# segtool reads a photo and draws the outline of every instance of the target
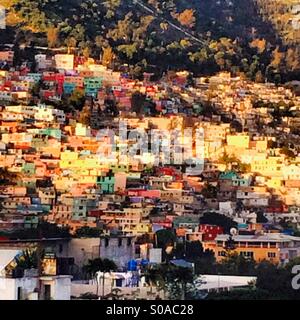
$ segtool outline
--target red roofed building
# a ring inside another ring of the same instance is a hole
[[[199,227],[199,232],[202,232],[203,234],[203,241],[211,241],[215,239],[219,234],[224,234],[224,230],[222,227],[214,225],[200,224]]]

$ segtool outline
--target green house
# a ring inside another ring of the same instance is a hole
[[[26,229],[30,229],[37,228],[39,221],[39,220],[38,216],[25,216],[24,219],[24,228]]]
[[[178,216],[173,219],[173,225],[175,229],[179,228],[180,227],[185,227],[196,228],[198,225],[199,227],[199,217],[197,216]]]
[[[73,199],[73,209],[72,218],[75,220],[80,220],[87,217],[87,198],[83,197],[77,197]]]
[[[103,177],[98,177],[97,182],[97,183],[101,188],[102,192],[106,194],[110,193],[114,193],[115,181],[115,177],[113,176],[107,176]]]
[[[25,163],[23,166],[22,171],[24,174],[33,176],[35,173],[35,164],[33,163]]]
[[[231,180],[231,181],[238,178],[238,176],[236,172],[232,171],[228,171],[226,172],[222,172],[219,177],[219,180]]]

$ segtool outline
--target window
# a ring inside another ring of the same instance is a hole
[[[122,238],[119,238],[118,241],[118,246],[121,247],[122,245]]]
[[[109,239],[107,238],[105,238],[105,247],[108,247],[109,245]]]
[[[248,245],[250,247],[259,248],[261,246],[261,242],[249,242]]]
[[[44,288],[44,300],[51,300],[51,285],[45,285]]]
[[[267,256],[269,257],[267,258],[276,258],[276,253],[274,252],[268,252]]]
[[[17,292],[17,300],[22,300],[22,287],[18,287]]]
[[[246,258],[253,258],[254,255],[252,251],[242,251],[241,250],[240,255]]]

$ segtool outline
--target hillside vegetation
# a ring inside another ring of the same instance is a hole
[[[86,56],[101,57],[106,64],[118,69],[124,62],[131,65],[130,72],[135,76],[141,76],[143,71],[163,72],[169,69],[187,69],[197,74],[211,74],[221,70],[226,70],[236,73],[241,73],[250,78],[259,82],[266,79],[277,82],[299,78],[300,62],[300,55],[296,32],[288,32],[290,24],[278,22],[280,14],[287,19],[285,11],[296,12],[292,0],[290,5],[283,7],[284,0],[171,0],[105,0],[0,0],[8,9],[8,29],[0,32],[0,40],[5,43],[27,46],[47,46],[71,52],[75,50]]]

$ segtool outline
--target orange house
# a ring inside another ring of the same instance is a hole
[[[270,233],[272,234],[252,235],[237,235],[233,237],[234,245],[233,251],[247,258],[251,258],[258,262],[266,260],[276,264],[300,256],[300,238],[278,233]],[[226,248],[229,235],[218,235],[214,243],[206,247],[213,250],[217,261],[220,262],[226,257]]]

